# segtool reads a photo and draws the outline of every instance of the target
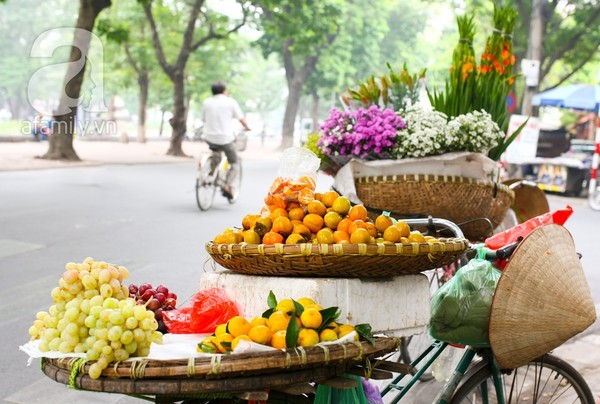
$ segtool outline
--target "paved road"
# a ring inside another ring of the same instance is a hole
[[[27,330],[36,311],[46,309],[50,303],[49,291],[54,287],[67,261],[79,261],[89,256],[127,266],[131,272],[130,283],[163,283],[179,294],[181,303],[195,292],[200,275],[211,268],[202,245],[225,227],[238,224],[245,213],[258,212],[262,206],[262,200],[278,168],[277,155],[265,152],[260,159],[250,158],[244,161],[244,182],[241,200],[233,206],[220,198],[210,212],[200,212],[195,205],[193,190],[195,164],[192,160],[173,164],[113,165],[47,170],[0,172],[0,276],[2,344],[0,348],[0,400],[4,403],[119,403],[140,402],[126,397],[73,391],[43,376],[36,360],[31,367],[26,367],[27,356],[18,350],[18,346],[27,340]],[[600,284],[594,264],[600,259],[594,229],[598,214],[588,210],[582,200],[551,198],[552,208],[572,204],[577,211],[568,226],[574,234],[596,301],[600,301]],[[572,352],[563,351],[574,357],[582,357],[582,343],[567,346]],[[600,342],[586,337],[585,349],[599,351]],[[597,369],[590,369],[589,376],[600,386]],[[328,187],[328,179],[321,178],[318,187]],[[590,367],[589,363],[582,361],[581,368]]]

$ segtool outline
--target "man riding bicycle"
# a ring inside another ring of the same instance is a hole
[[[218,81],[212,84],[211,89],[213,96],[205,100],[203,104],[203,119],[204,123],[203,132],[203,138],[207,143],[211,151],[223,151],[225,154],[231,166],[226,179],[226,183],[223,186],[223,194],[226,198],[231,199],[233,194],[231,185],[239,172],[239,161],[237,153],[235,141],[236,139],[233,127],[233,119],[237,119],[246,131],[250,130],[242,111],[237,101],[229,96],[225,82]]]

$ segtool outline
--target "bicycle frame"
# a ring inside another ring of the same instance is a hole
[[[473,362],[474,358],[477,353],[482,353],[486,362],[486,366],[490,367],[493,377],[497,402],[501,404],[505,403],[504,395],[502,385],[500,368],[496,365],[490,348],[480,348],[466,347],[465,352],[450,378],[446,383],[443,388],[435,399],[433,403],[442,404],[448,404],[453,395]],[[398,390],[398,394],[389,403],[396,404],[406,395],[427,369],[431,367],[434,362],[449,345],[445,342],[435,341],[412,362],[411,366],[415,368],[424,360],[427,358],[425,363],[410,379],[406,385],[398,385],[408,374],[401,374],[394,379],[381,393],[382,397],[394,390]],[[487,403],[487,396],[488,392],[484,392],[484,403]]]

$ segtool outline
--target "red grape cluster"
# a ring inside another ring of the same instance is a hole
[[[164,334],[168,332],[168,330],[163,320],[162,312],[175,309],[176,307],[177,295],[169,291],[167,287],[163,285],[160,285],[154,289],[151,284],[145,283],[139,286],[133,284],[129,286],[129,297],[135,299],[138,304],[146,305],[147,309],[153,311],[155,315],[155,318],[159,325],[158,330]]]

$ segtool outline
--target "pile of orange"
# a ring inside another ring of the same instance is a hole
[[[320,342],[335,341],[355,330],[353,325],[347,324],[339,324],[333,321],[323,325],[325,312],[322,307],[317,304],[310,298],[305,297],[297,300],[302,307],[300,312],[292,299],[285,299],[281,301],[263,317],[256,317],[250,320],[240,316],[233,317],[226,323],[218,325],[214,333],[198,344],[197,351],[208,353],[230,353],[236,348],[240,340],[245,340],[282,349],[288,346],[286,340],[288,333],[290,321],[294,318],[297,323],[298,332],[294,346],[313,346]],[[360,339],[356,333],[355,340]]]
[[[348,197],[340,196],[335,190],[323,193],[315,193],[312,199],[308,198],[280,204],[270,204],[264,214],[247,214],[242,221],[242,228],[229,228],[214,238],[213,242],[217,244],[238,244],[243,242],[249,244],[274,244],[281,243],[290,244],[305,243],[334,244],[389,243],[434,242],[438,240],[430,236],[425,236],[417,230],[412,230],[406,222],[398,221],[384,214],[378,216],[374,221],[369,218],[364,205],[352,205]]]

